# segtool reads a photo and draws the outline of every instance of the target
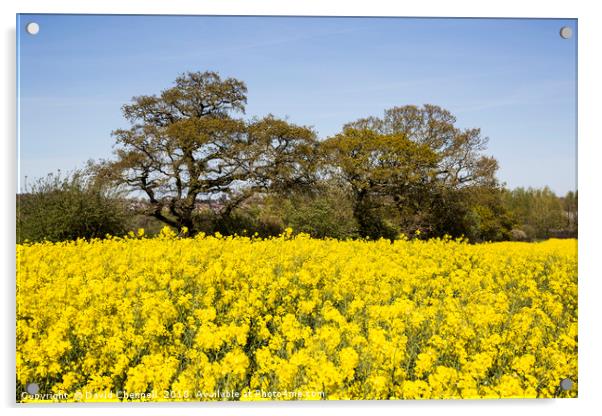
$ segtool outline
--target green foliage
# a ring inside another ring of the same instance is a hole
[[[341,239],[353,238],[358,236],[357,224],[353,215],[351,200],[340,188],[332,185],[324,184],[319,191],[312,194],[303,193],[296,194],[284,199],[277,197],[272,197],[270,202],[271,210],[281,218],[286,227],[290,227],[296,232],[303,232],[317,238],[323,238],[327,237]]]
[[[89,176],[82,172],[76,172],[66,177],[51,174],[44,178],[40,179],[25,193],[17,195],[17,242],[50,240],[57,241],[84,238],[104,237],[106,234],[121,235],[127,231],[127,218],[126,209],[122,200],[93,181]]]
[[[502,189],[480,186],[465,190],[469,204],[469,209],[467,217],[467,231],[466,236],[472,241],[500,241],[510,239],[513,226],[513,222],[509,210],[503,205],[502,196]]]
[[[424,211],[421,221],[422,226],[418,228],[421,232],[421,238],[428,238],[449,235],[453,237],[464,237],[473,242],[490,241],[501,241],[509,238],[512,227],[512,221],[506,209],[502,204],[501,197],[502,192],[498,187],[480,186],[472,186],[459,189],[450,189],[446,187],[439,187],[428,199],[428,207]]]
[[[199,225],[199,230],[211,233],[218,232],[223,235],[232,235],[251,236],[256,235],[262,238],[281,234],[285,228],[280,218],[275,217],[264,214],[259,206],[251,206],[238,208],[226,216],[206,210],[200,214],[197,220],[204,220],[204,225]]]
[[[468,214],[468,222],[467,237],[472,241],[500,241],[509,239],[512,223],[510,219],[504,211],[503,207],[487,205],[474,205]]]

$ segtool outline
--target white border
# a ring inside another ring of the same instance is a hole
[[[299,0],[270,1],[266,0],[190,0],[150,1],[130,0],[80,1],[6,0],[0,3],[3,40],[2,64],[0,64],[3,96],[0,102],[3,133],[2,137],[3,201],[0,205],[2,224],[2,262],[3,266],[1,337],[2,359],[0,363],[2,402],[8,414],[20,413],[54,415],[105,414],[109,412],[115,416],[128,414],[163,415],[167,413],[190,414],[231,414],[262,415],[279,414],[305,415],[309,412],[316,415],[337,413],[360,414],[371,411],[387,414],[409,413],[463,415],[477,414],[502,415],[518,412],[533,412],[551,415],[589,414],[600,407],[598,397],[602,375],[600,352],[602,346],[598,318],[602,316],[602,275],[597,258],[601,249],[602,230],[600,217],[602,178],[599,168],[602,147],[600,143],[600,76],[602,69],[600,57],[602,26],[593,2],[507,0],[496,2],[461,0],[425,0],[408,2],[339,0],[335,1]],[[344,15],[472,17],[550,17],[579,19],[579,164],[580,215],[579,244],[579,308],[579,399],[569,400],[436,401],[420,402],[349,402],[237,404],[233,403],[201,404],[156,404],[116,407],[95,405],[50,407],[18,406],[14,405],[14,326],[15,318],[14,249],[16,173],[15,70],[15,13],[97,13],[130,14]]]

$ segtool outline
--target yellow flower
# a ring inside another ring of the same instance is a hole
[[[512,367],[518,372],[523,375],[530,374],[533,369],[535,362],[535,357],[531,354],[525,354],[525,355],[515,358],[513,362]]]
[[[353,348],[347,347],[340,350],[339,356],[340,366],[344,379],[352,379],[354,375],[357,366],[359,362],[359,356]]]
[[[437,357],[435,352],[431,348],[426,352],[420,353],[417,357],[414,371],[417,377],[422,377],[426,373],[430,371]]]

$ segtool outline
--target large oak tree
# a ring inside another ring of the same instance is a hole
[[[315,133],[309,128],[298,126],[271,116],[247,121],[235,116],[245,112],[247,88],[243,82],[232,78],[222,79],[216,72],[189,72],[178,77],[172,87],[164,90],[158,95],[145,95],[134,97],[130,103],[122,107],[123,115],[130,124],[130,128],[115,130],[113,134],[116,140],[116,160],[104,165],[103,172],[116,181],[145,196],[149,206],[148,213],[167,224],[178,228],[186,227],[195,233],[194,213],[199,202],[213,202],[218,215],[225,216],[255,193],[276,189],[281,190],[311,185],[313,178],[315,148],[317,144]]]
[[[484,188],[496,193],[497,185],[495,175],[498,165],[495,159],[483,154],[488,140],[478,129],[461,129],[455,126],[457,120],[450,112],[434,105],[415,106],[409,105],[386,110],[383,117],[367,117],[345,125],[342,132],[326,141],[323,148],[330,171],[349,188],[354,207],[354,214],[360,228],[360,234],[367,237],[392,237],[399,232],[410,233],[420,230],[429,236],[445,233],[461,234],[465,228],[462,224],[473,203],[464,197],[476,189],[482,194]]]

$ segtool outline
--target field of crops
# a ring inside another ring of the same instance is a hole
[[[274,239],[210,236],[180,238],[165,230],[160,237],[146,238],[140,235],[102,240],[17,245],[17,400],[66,400],[70,401],[161,400],[364,399],[567,397],[577,396],[577,240],[551,240],[539,243],[499,243],[474,245],[454,240],[349,241],[319,240],[289,233]],[[62,398],[24,395],[26,383],[37,382],[41,393],[65,393]],[[561,391],[558,384],[567,377],[576,382],[570,391]]]

